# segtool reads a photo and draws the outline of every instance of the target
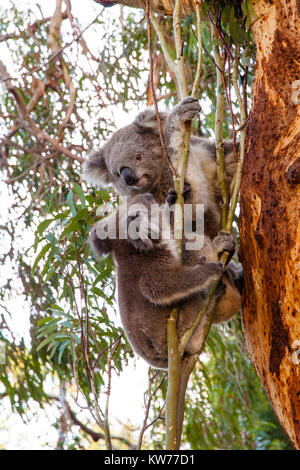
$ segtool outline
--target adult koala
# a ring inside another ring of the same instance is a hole
[[[83,175],[86,180],[95,185],[112,183],[120,194],[131,197],[138,194],[151,193],[159,204],[164,203],[167,195],[170,203],[174,202],[174,190],[169,191],[173,186],[172,175],[167,163],[163,157],[155,111],[149,108],[139,114],[132,123],[116,131],[104,146],[90,154],[83,168]],[[218,232],[220,216],[220,194],[217,181],[215,144],[207,138],[191,136],[190,153],[186,175],[186,190],[184,195],[186,203],[195,204],[204,204],[205,215],[204,231],[213,239]],[[200,107],[198,100],[188,97],[182,101],[168,114],[164,113],[160,114],[168,154],[175,168],[180,155],[185,127],[184,123],[198,114]],[[235,161],[232,142],[226,142],[224,148],[227,174],[229,186],[235,172]]]
[[[89,241],[94,252],[99,258],[113,251],[117,277],[118,302],[121,319],[125,333],[135,352],[145,359],[151,366],[162,369],[167,368],[168,357],[167,346],[167,320],[172,305],[180,305],[180,310],[177,327],[179,339],[189,327],[191,327],[205,300],[209,284],[223,273],[222,263],[216,262],[220,254],[225,250],[232,253],[235,248],[235,239],[230,235],[221,231],[212,241],[206,236],[202,252],[193,252],[194,258],[187,267],[179,263],[169,220],[165,216],[164,209],[155,202],[152,194],[142,194],[129,199],[128,204],[123,204],[112,214],[96,223],[92,229]],[[213,323],[228,320],[240,309],[241,296],[237,287],[241,274],[240,267],[230,262],[225,270],[221,283],[210,305],[212,309],[218,299]],[[205,321],[208,310],[201,319],[185,349],[185,355],[200,353],[202,341],[202,332],[201,323]],[[200,255],[205,253],[205,261]]]

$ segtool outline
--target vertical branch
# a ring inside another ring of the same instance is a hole
[[[216,70],[217,78],[217,82],[216,87],[217,91],[216,96],[216,109],[215,130],[216,152],[217,175],[222,198],[221,217],[221,229],[225,229],[229,205],[229,193],[226,181],[226,173],[224,157],[223,138],[223,126],[224,114],[225,100],[222,76],[224,72],[224,63],[220,54],[219,48],[216,44],[213,48],[215,62],[217,66]],[[212,39],[216,40],[217,36],[214,28],[212,24]]]
[[[166,450],[174,450],[178,449],[177,429],[178,421],[178,400],[180,387],[181,369],[181,356],[179,350],[179,343],[177,333],[177,326],[178,308],[174,308],[171,312],[167,321],[168,360],[168,383],[166,407],[166,431],[165,446]]]
[[[239,49],[237,48],[234,60],[233,77],[232,79],[239,104],[240,110],[240,121],[241,119],[239,130],[241,132],[240,145],[240,151],[237,166],[234,185],[230,207],[223,228],[230,233],[232,230],[233,219],[237,204],[240,190],[245,148],[245,136],[246,130],[247,112],[244,105],[245,101],[242,97],[239,89],[238,82]],[[217,280],[213,281],[208,290],[208,294],[201,310],[196,317],[192,325],[185,333],[181,339],[180,344],[180,350],[182,354],[188,342],[195,329],[198,325],[200,321],[204,316],[208,308],[222,275]],[[203,347],[209,332],[213,318],[214,309],[211,309],[211,313],[207,317],[203,323],[202,340],[202,347]],[[225,265],[228,258],[228,253],[226,251],[219,260]],[[225,173],[224,173],[220,175],[225,177]]]
[[[168,361],[168,384],[166,414],[166,433],[165,448],[168,450],[177,450],[179,445],[178,438],[178,421],[179,413],[178,404],[181,376],[181,357],[179,349],[179,342],[177,334],[177,320],[179,311],[178,307],[172,310],[167,321]],[[175,207],[174,222],[174,238],[178,241],[177,247],[180,260],[182,260],[183,219],[184,215],[183,210],[184,202],[182,194],[183,192],[185,175],[189,153],[191,121],[186,126],[182,152],[177,169],[178,175],[174,180],[174,187],[177,193],[177,199]],[[181,100],[188,95],[184,65],[183,46],[182,42],[180,25],[181,9],[181,0],[176,0],[173,16],[173,25],[176,54],[175,73],[179,87]]]
[[[198,357],[193,355],[188,361],[182,359],[183,351],[180,347],[177,334],[177,326],[178,308],[174,308],[170,314],[167,323],[168,353],[168,384],[166,418],[166,436],[165,449],[175,450],[179,448],[183,424],[185,396],[188,381]],[[173,16],[173,25],[176,53],[176,61],[175,63],[169,53],[163,32],[156,17],[152,14],[151,19],[161,44],[166,61],[176,78],[179,89],[181,100],[188,95],[186,76],[184,66],[183,45],[180,26],[181,8],[181,0],[176,0]],[[187,122],[182,146],[182,153],[176,169],[177,173],[173,173],[174,187],[178,196],[175,207],[174,224],[174,237],[178,242],[177,247],[179,256],[182,260],[183,218],[183,210],[184,202],[182,194],[189,155],[191,128],[191,122]],[[198,57],[197,68],[191,96],[195,96],[200,82],[202,59],[201,9],[203,1],[197,1],[196,6],[198,49]],[[204,332],[206,338],[212,321],[212,317],[208,322]],[[147,18],[149,18],[149,0],[146,0],[146,8]],[[149,52],[150,62],[150,71],[152,71],[152,56]],[[149,49],[151,38],[148,25],[148,31]]]
[[[191,96],[194,97],[196,96],[197,90],[199,86],[201,74],[202,62],[202,27],[201,23],[202,9],[202,0],[196,0],[195,11],[196,11],[197,27],[198,52],[198,57],[196,73],[194,82]]]
[[[239,158],[237,164],[236,177],[232,195],[232,199],[228,214],[226,226],[226,231],[231,231],[235,211],[237,203],[240,190],[242,175],[242,170],[244,158],[245,148],[246,127],[247,117],[247,113],[245,107],[245,101],[242,97],[239,89],[238,82],[238,71],[239,51],[239,47],[237,46],[233,69],[233,83],[239,104],[240,110],[240,130],[241,134],[240,141],[240,149]]]
[[[109,355],[108,360],[108,381],[107,390],[106,392],[107,396],[105,408],[104,424],[104,428],[103,428],[105,436],[106,448],[108,450],[112,450],[111,435],[110,436],[109,418],[108,420],[109,412],[109,402],[111,390],[111,364],[113,357],[114,354],[120,342],[120,337],[116,342]]]
[[[147,428],[151,426],[159,419],[161,419],[161,413],[165,405],[164,403],[160,410],[158,415],[151,423],[147,424],[152,399],[165,380],[167,373],[165,373],[159,383],[156,387],[153,392],[151,391],[152,385],[155,379],[158,375],[160,371],[158,371],[151,377],[152,370],[149,366],[148,373],[148,388],[145,394],[148,398],[146,403],[145,399],[145,406],[146,410],[142,426],[140,432],[137,445],[135,450],[140,450],[141,448],[144,434]]]
[[[151,48],[151,34],[150,11],[150,1],[146,0],[146,19],[147,23],[148,45],[149,65],[150,71],[149,76],[151,93],[157,119],[159,130],[160,139],[163,155],[168,164],[174,178],[176,177],[176,172],[169,157],[167,153],[164,137],[162,129],[161,121],[158,108],[156,96],[155,89],[153,81],[153,58]]]
[[[173,15],[173,26],[175,46],[176,52],[175,73],[178,81],[180,92],[180,98],[182,99],[188,95],[185,70],[184,67],[183,44],[181,34],[180,20],[181,16],[181,0],[175,0],[175,5]]]

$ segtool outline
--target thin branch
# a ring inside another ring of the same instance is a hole
[[[226,42],[222,34],[221,30],[213,20],[213,19],[209,10],[207,12],[211,23],[213,26],[216,33],[220,39],[228,55],[233,62],[234,58],[232,55],[231,51]]]
[[[112,360],[117,348],[118,348],[120,342],[120,338],[119,338],[113,348],[109,356],[108,361],[108,384],[106,393],[107,395],[105,410],[104,424],[104,428],[106,447],[109,450],[113,449],[112,448],[111,439],[108,415],[109,417],[109,402],[111,391],[111,364]]]
[[[147,22],[148,44],[148,50],[149,58],[150,72],[149,76],[151,93],[157,119],[161,144],[163,155],[168,164],[169,167],[172,173],[173,177],[176,177],[176,173],[171,161],[166,150],[166,146],[162,129],[161,121],[158,108],[155,90],[153,80],[153,58],[151,48],[151,34],[150,11],[150,0],[146,0],[146,18]]]
[[[195,97],[199,86],[201,74],[202,62],[202,29],[201,20],[202,4],[202,0],[198,0],[196,3],[195,7],[197,23],[197,31],[198,53],[198,57],[196,73],[195,77],[192,92],[190,96]]]
[[[174,74],[176,73],[175,66],[175,62],[169,52],[167,42],[163,31],[161,27],[158,18],[153,14],[155,13],[151,13],[151,21],[155,29],[157,35],[159,39],[160,43],[164,56],[166,62],[168,66],[173,73]]]
[[[101,433],[97,432],[90,428],[79,420],[76,414],[72,409],[67,401],[65,401],[66,406],[68,410],[68,414],[73,424],[79,426],[81,430],[92,438],[94,442],[96,442],[100,440],[105,439],[105,437],[104,433]],[[113,435],[111,437],[112,440],[117,440],[126,444],[131,450],[135,450],[135,446],[129,441],[125,437]],[[60,401],[59,397],[48,395],[48,398],[59,402]],[[0,397],[1,399],[1,394]]]
[[[240,190],[242,175],[242,169],[244,160],[245,146],[246,129],[247,115],[246,110],[244,104],[245,102],[241,96],[238,84],[238,71],[239,49],[237,46],[236,56],[234,61],[233,72],[233,83],[238,100],[240,109],[241,120],[241,124],[240,129],[241,130],[240,147],[239,159],[237,165],[235,184],[233,190],[231,204],[229,210],[228,217],[226,225],[226,230],[231,231],[232,224]]]
[[[180,90],[181,100],[188,95],[185,70],[184,67],[183,44],[181,34],[180,22],[181,14],[181,0],[175,0],[175,3],[173,15],[173,25],[174,37],[176,53],[175,72],[178,82]]]
[[[238,82],[238,60],[239,50],[237,49],[234,61],[233,76],[233,83],[239,103],[241,116],[241,124],[239,128],[241,132],[240,147],[240,153],[238,161],[234,186],[230,207],[225,224],[224,228],[229,234],[232,230],[232,227],[234,215],[236,208],[240,189],[245,148],[245,137],[247,117],[246,111],[244,105],[244,101],[240,93]],[[217,287],[222,277],[222,275],[210,285],[206,299],[200,311],[194,320],[193,324],[185,333],[181,339],[180,344],[180,350],[183,352],[193,332],[207,312],[214,295]],[[212,323],[214,312],[214,308],[211,308],[207,318],[204,323],[203,338],[203,345],[206,339]],[[224,252],[220,260],[225,267],[228,257],[228,253]]]
[[[50,143],[54,148],[72,160],[82,163],[84,160],[83,158],[76,155],[64,147],[54,138],[50,136],[45,132],[38,127],[30,116],[27,108],[25,105],[17,88],[12,85],[11,80],[2,61],[0,59],[0,76],[5,83],[7,89],[14,97],[22,120],[20,126],[35,136],[40,142],[46,141]]]
[[[0,39],[0,43],[11,39],[15,40],[18,39],[24,39],[24,37],[29,36],[31,36],[30,35],[29,31],[33,32],[38,29],[41,25],[46,23],[50,21],[53,17],[51,16],[49,17],[48,17],[36,20],[35,22],[30,25],[27,26],[25,30],[18,34],[14,33],[6,34],[1,36]],[[62,15],[62,19],[66,19],[68,16],[66,12],[65,11]]]
[[[168,358],[168,385],[166,411],[166,429],[165,448],[168,450],[174,450],[178,449],[178,419],[179,413],[178,404],[181,376],[181,357],[179,349],[179,342],[177,332],[177,320],[179,313],[179,308],[175,306],[168,317],[167,324]],[[177,193],[177,199],[175,207],[174,222],[174,238],[178,240],[177,248],[180,259],[182,260],[183,219],[184,214],[183,210],[184,206],[183,192],[185,175],[188,161],[189,154],[191,127],[191,122],[187,122],[185,126],[185,132],[182,153],[179,161],[177,170],[179,173],[178,177],[174,179],[174,187]],[[175,72],[180,91],[180,99],[184,98],[188,95],[186,76],[184,67],[183,46],[180,27],[181,5],[181,0],[176,0],[173,15],[173,24],[174,36],[177,58]]]
[[[104,10],[104,7],[100,12],[82,31],[69,42],[68,42],[63,46],[56,50],[49,58],[49,59],[39,66],[35,68],[34,68],[29,72],[22,74],[22,77],[31,76],[33,72],[37,72],[39,71],[50,63],[62,53],[65,49],[70,47],[74,42],[78,41],[88,28],[94,24],[102,14]],[[0,81],[6,82],[8,80],[17,80],[17,78],[16,77],[12,77],[6,76],[8,77],[2,77],[1,76]]]
[[[216,91],[216,109],[215,130],[216,152],[217,175],[222,198],[221,217],[221,229],[225,229],[229,205],[229,193],[226,180],[226,172],[224,156],[223,139],[223,130],[224,110],[225,104],[223,82],[222,77],[224,69],[224,65],[220,53],[219,48],[216,44],[213,48],[215,61],[218,65],[216,72],[217,76]],[[215,30],[212,30],[212,38],[215,39]]]
[[[149,416],[150,407],[152,399],[155,395],[157,391],[161,386],[165,379],[167,375],[166,372],[163,376],[159,384],[151,394],[151,387],[154,380],[157,375],[158,375],[159,371],[155,373],[154,377],[150,377],[151,371],[151,367],[149,367],[148,372],[148,387],[147,392],[148,398],[147,403],[145,403],[146,410],[141,430],[140,431],[138,441],[136,448],[138,450],[140,450],[142,445],[143,438],[145,431],[159,419],[161,414],[161,409],[157,418],[155,418],[152,422],[147,425],[147,421]],[[162,408],[166,405],[164,404]]]

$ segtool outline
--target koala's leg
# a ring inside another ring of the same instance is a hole
[[[214,318],[213,323],[217,323],[228,320],[237,314],[241,307],[241,292],[243,284],[243,272],[241,263],[237,264],[230,262],[226,269],[222,279],[222,283],[225,287],[225,291],[218,302],[217,305]]]
[[[185,130],[185,122],[189,121],[199,113],[200,109],[200,105],[198,100],[191,97],[187,97],[174,107],[167,119],[165,131],[166,143],[168,154],[172,162],[176,165],[179,159],[181,152]]]
[[[192,267],[186,266],[182,266],[176,263],[168,263],[169,255],[168,253],[165,259],[161,257],[156,261],[154,261],[148,269],[146,269],[140,281],[140,286],[142,294],[151,302],[158,305],[170,305],[185,299],[194,294],[200,292],[204,289],[209,286],[211,282],[219,277],[223,271],[221,263],[215,262],[208,263],[204,262]]]

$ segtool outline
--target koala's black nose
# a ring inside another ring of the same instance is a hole
[[[138,180],[131,169],[127,167],[122,167],[120,171],[120,174],[122,178],[128,186],[132,186],[135,185]]]

